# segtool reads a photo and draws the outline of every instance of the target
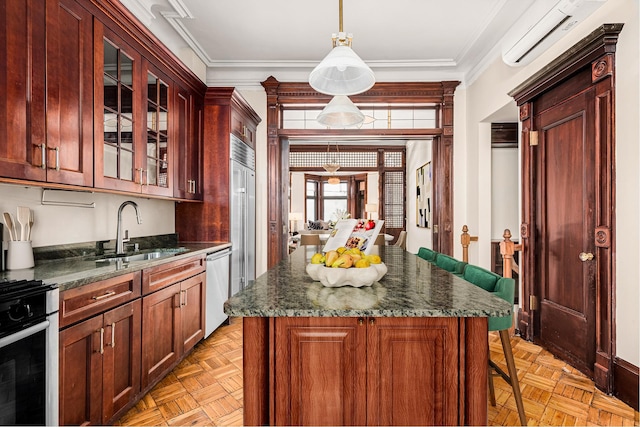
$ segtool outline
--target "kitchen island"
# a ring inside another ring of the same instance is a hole
[[[388,268],[388,274],[368,288],[328,288],[310,278],[304,269],[311,257],[321,247],[303,246],[258,278],[245,289],[225,303],[225,314],[243,317],[244,425],[487,425],[487,316],[508,316],[512,308],[507,302],[395,246],[377,246],[376,249]]]

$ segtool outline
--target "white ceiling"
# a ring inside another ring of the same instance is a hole
[[[331,34],[339,30],[339,0],[121,0],[152,32],[175,53],[189,46],[207,66],[207,82],[208,86],[225,85],[256,85],[271,75],[282,81],[306,81],[308,74],[331,49]],[[353,34],[353,49],[374,71],[377,81],[416,81],[461,80],[463,84],[471,82],[486,63],[499,55],[500,40],[511,25],[535,0],[343,0],[343,30]]]

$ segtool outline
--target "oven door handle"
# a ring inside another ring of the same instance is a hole
[[[10,335],[0,339],[0,348],[10,345],[18,341],[28,337],[34,334],[44,330],[50,326],[50,320],[44,320],[44,321],[22,330],[16,332]]]

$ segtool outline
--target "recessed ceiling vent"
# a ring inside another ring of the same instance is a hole
[[[509,30],[503,39],[502,46],[502,58],[505,63],[511,66],[519,66],[529,63],[552,45],[603,4],[607,0],[536,0],[532,5],[516,22]]]

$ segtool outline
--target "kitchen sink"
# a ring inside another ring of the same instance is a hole
[[[126,263],[138,261],[142,261],[155,259],[174,256],[179,253],[185,252],[188,250],[184,248],[179,248],[175,249],[171,249],[155,250],[149,252],[139,253],[129,254],[131,255],[115,256],[113,255],[96,260],[96,263]]]

